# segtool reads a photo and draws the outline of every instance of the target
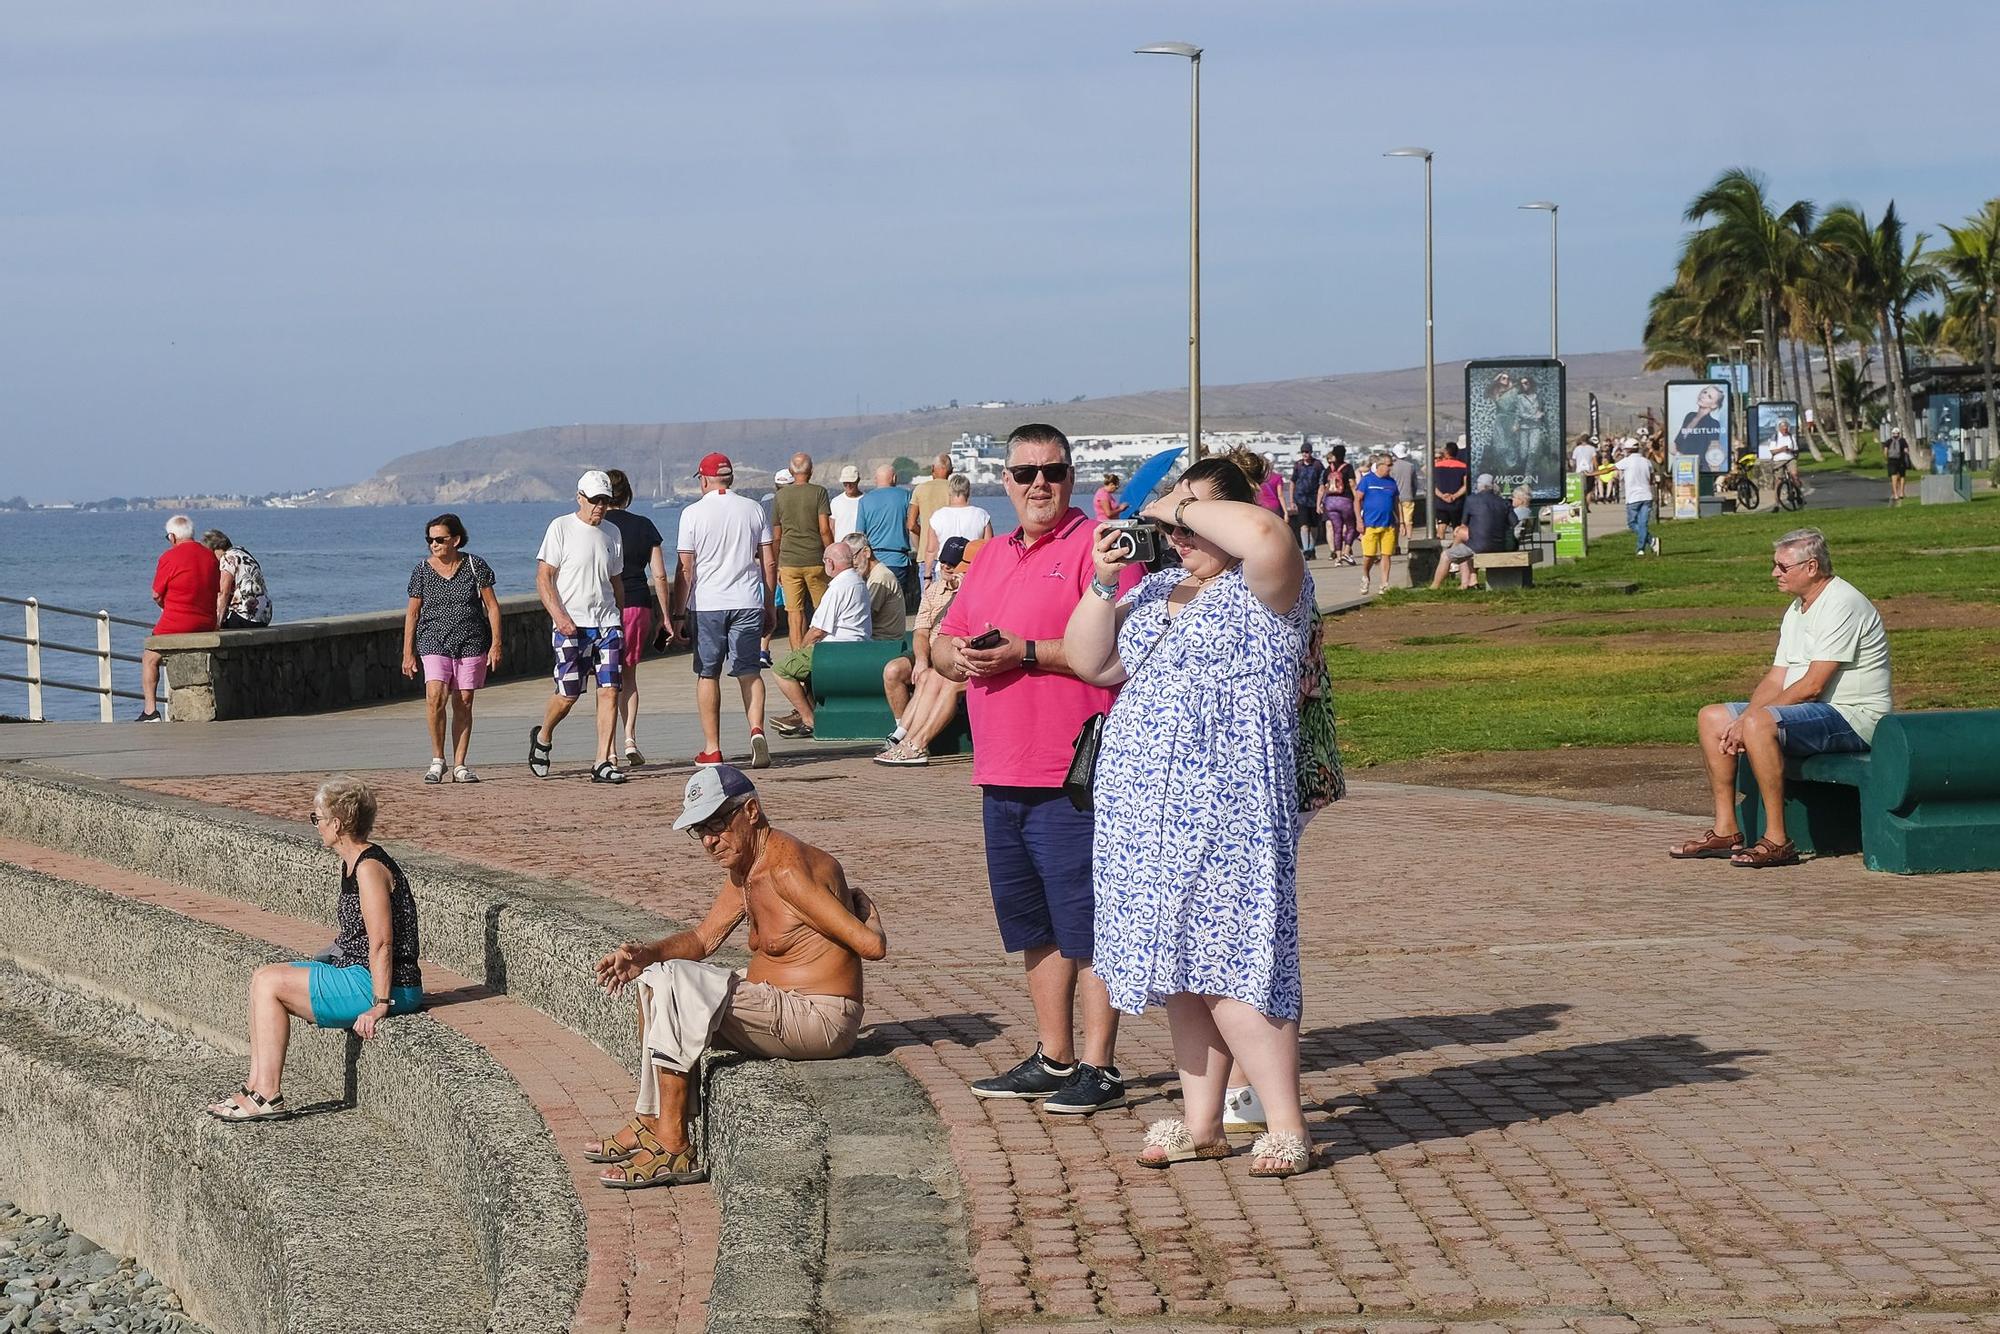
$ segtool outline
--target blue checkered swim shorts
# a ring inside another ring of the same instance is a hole
[[[616,690],[620,685],[624,644],[622,627],[616,624],[602,627],[578,626],[573,636],[552,631],[551,638],[555,653],[554,678],[556,692],[566,698],[575,699],[582,696],[586,674],[594,674],[596,686]]]

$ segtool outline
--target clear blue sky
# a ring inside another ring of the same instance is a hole
[[[1410,365],[1420,361],[1421,165],[1378,156],[1406,142],[1436,149],[1440,357],[1539,350],[1546,333],[1546,219],[1514,205],[1541,196],[1562,202],[1566,351],[1635,347],[1647,294],[1667,278],[1685,200],[1725,165],[1760,167],[1781,197],[1898,205],[1919,226],[1957,219],[2000,190],[2000,153],[1977,76],[1954,106],[1943,81],[1961,52],[2000,45],[2000,4],[1956,0],[1890,10],[1861,0],[1582,0],[1506,6],[1474,0],[1235,3],[659,0],[555,5],[472,0],[286,6],[121,0],[65,5],[6,0],[0,59],[0,491],[53,499],[205,488],[252,490],[356,480],[396,453],[546,423],[842,414],[985,396],[1065,398],[1184,384],[1186,66],[1129,48],[1167,38],[1203,43],[1205,380],[1217,383]]]

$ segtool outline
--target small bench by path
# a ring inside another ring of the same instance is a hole
[[[1542,553],[1538,548],[1517,551],[1481,553],[1475,554],[1473,562],[1475,570],[1485,572],[1488,589],[1518,589],[1533,586],[1532,565],[1540,563]]]

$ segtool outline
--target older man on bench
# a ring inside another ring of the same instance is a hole
[[[1771,574],[1778,589],[1794,597],[1783,618],[1774,662],[1745,702],[1708,705],[1698,714],[1698,733],[1716,810],[1713,826],[1701,836],[1669,850],[1676,859],[1727,858],[1734,866],[1758,868],[1795,864],[1800,856],[1786,833],[1784,813],[1784,769],[1786,757],[1868,750],[1878,721],[1892,709],[1889,644],[1881,618],[1869,600],[1847,581],[1836,576],[1825,538],[1817,529],[1800,529],[1776,541]],[[1737,755],[1746,755],[1764,808],[1766,833],[1754,847],[1744,848],[1735,805]]]
[[[698,1088],[700,1056],[711,1046],[766,1057],[806,1060],[843,1057],[854,1045],[863,1017],[862,961],[885,958],[887,943],[877,910],[866,894],[847,885],[841,865],[830,855],[772,828],[751,779],[730,765],[702,768],[689,781],[676,829],[690,833],[727,879],[700,925],[655,942],[624,944],[596,964],[597,979],[612,993],[636,985],[642,1065],[635,1116],[613,1136],[585,1144],[586,1158],[611,1165],[599,1181],[612,1189],[634,1189],[701,1182],[707,1174],[693,1153],[690,1134]],[[750,922],[751,963],[734,972],[705,963],[747,917]]]

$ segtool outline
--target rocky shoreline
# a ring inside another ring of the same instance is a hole
[[[12,1204],[0,1200],[0,1331],[30,1331],[34,1334],[90,1334],[133,1331],[142,1334],[205,1334],[205,1328],[180,1313],[180,1299],[134,1259],[115,1256],[65,1227],[60,1216],[29,1215]]]

